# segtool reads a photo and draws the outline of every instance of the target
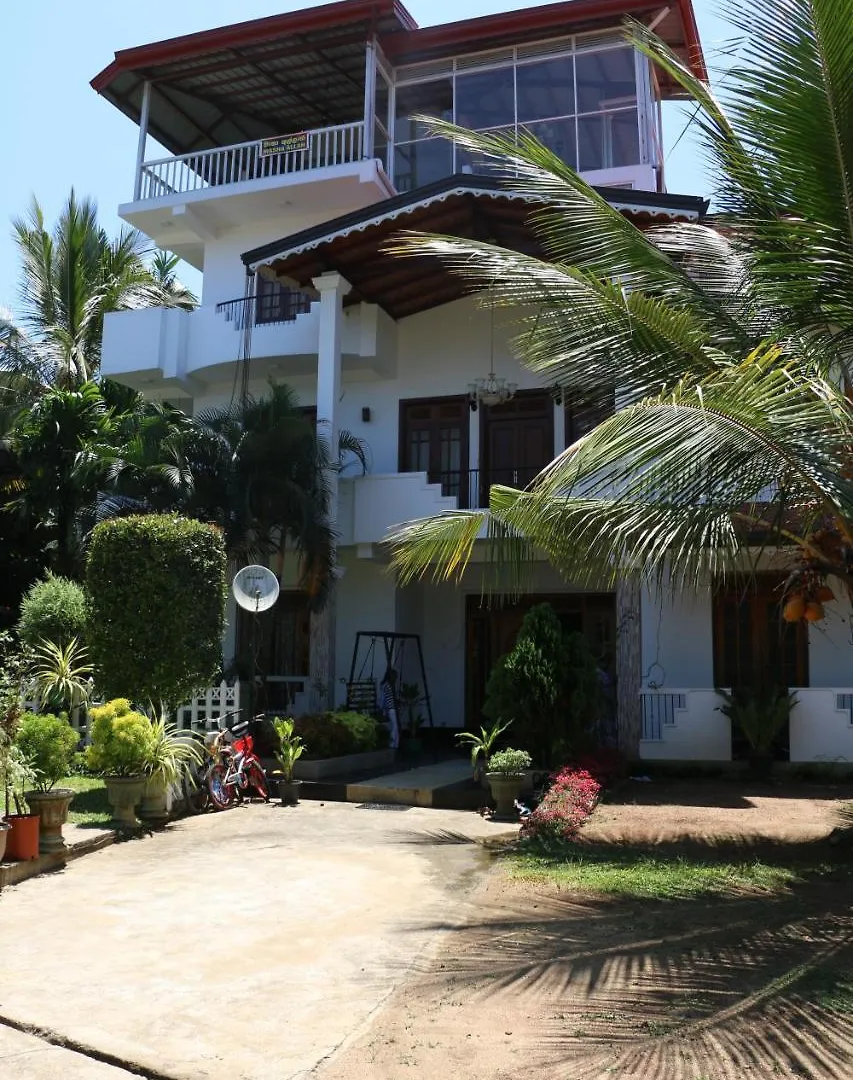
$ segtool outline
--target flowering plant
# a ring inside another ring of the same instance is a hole
[[[557,774],[539,806],[524,821],[521,832],[524,837],[542,840],[569,840],[574,838],[581,827],[589,818],[597,804],[601,791],[601,785],[588,771],[567,766]]]

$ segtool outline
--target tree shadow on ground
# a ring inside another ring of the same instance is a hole
[[[549,886],[506,881],[461,921],[439,924],[449,934],[440,961],[421,976],[439,999],[449,988],[473,1029],[479,1012],[501,1001],[527,1022],[523,1048],[528,1072],[574,1080],[597,1080],[616,1075],[625,1080],[729,1080],[745,1077],[799,1076],[820,1080],[853,1075],[853,909],[853,858],[846,840],[853,832],[850,815],[833,839],[800,844],[746,839],[709,841],[696,838],[653,844],[598,843],[577,846],[577,855],[629,865],[650,854],[658,861],[691,859],[708,866],[755,861],[791,868],[796,876],[781,890],[674,896],[664,900],[581,895]]]

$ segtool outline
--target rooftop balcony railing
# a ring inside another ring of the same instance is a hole
[[[242,182],[289,175],[360,161],[364,156],[364,121],[306,131],[303,148],[274,153],[260,140],[143,162],[136,179],[135,201],[139,201],[209,189]]]
[[[299,315],[309,312],[313,301],[310,296],[300,291],[291,289],[282,289],[271,293],[241,297],[216,304],[216,313],[222,316],[238,330],[243,330],[248,321],[257,326],[294,322]]]

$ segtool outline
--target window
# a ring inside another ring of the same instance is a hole
[[[256,325],[293,321],[297,315],[308,310],[311,303],[310,297],[300,291],[284,286],[259,274],[256,278],[256,300],[255,321]]]
[[[603,394],[596,398],[581,398],[576,395],[570,395],[565,402],[565,442],[568,447],[593,429],[614,413],[615,407],[614,394]]]
[[[406,69],[395,91],[395,148],[394,181],[399,191],[406,191],[455,172],[490,172],[489,161],[438,140],[431,140],[427,126],[413,119],[417,114],[449,120],[474,130],[515,133],[522,128],[533,134],[565,162],[586,172],[640,164],[641,154],[635,52],[627,47],[606,46],[573,52],[570,43],[561,54],[529,60],[508,49],[503,55],[459,58],[417,80],[415,70]]]
[[[400,471],[405,472],[427,472],[429,482],[441,484],[443,494],[457,497],[460,507],[467,506],[469,415],[466,398],[460,397],[446,397],[401,402]]]

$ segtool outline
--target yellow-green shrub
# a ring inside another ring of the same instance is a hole
[[[129,700],[118,698],[91,710],[91,744],[86,751],[86,762],[93,771],[109,776],[140,776],[149,765],[155,748],[155,735],[152,723],[146,715],[132,711]]]

